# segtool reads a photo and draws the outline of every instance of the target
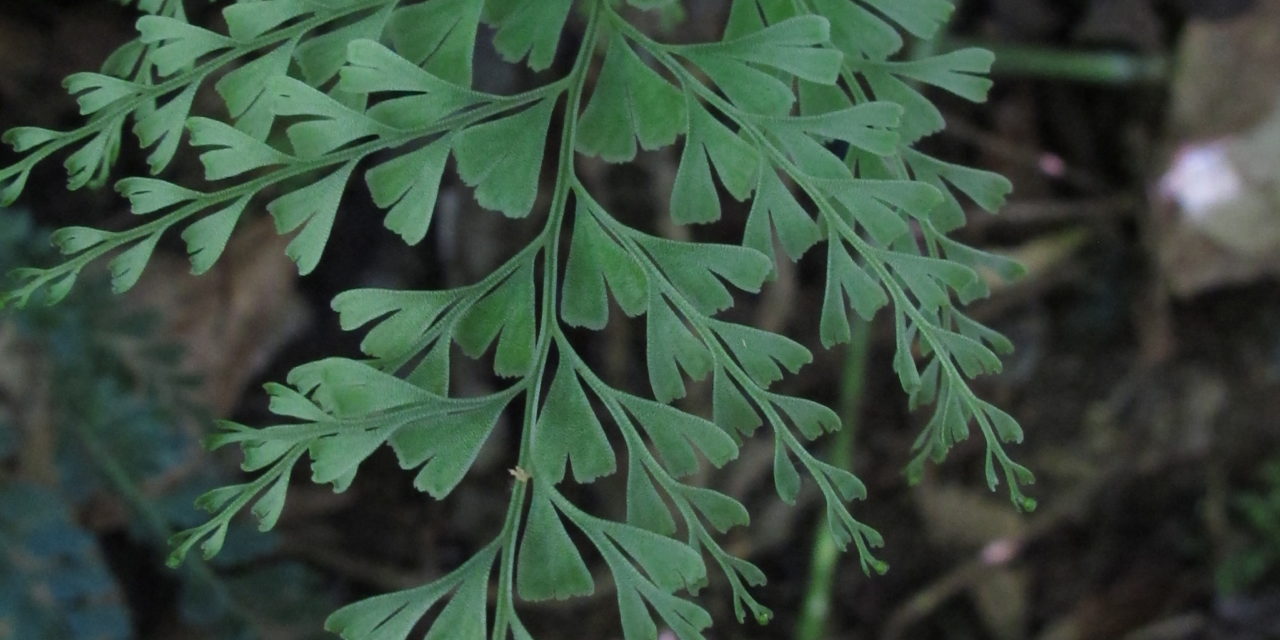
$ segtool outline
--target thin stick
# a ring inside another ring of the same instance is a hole
[[[851,470],[853,466],[853,453],[865,394],[866,374],[870,353],[872,328],[869,322],[858,318],[853,322],[851,343],[848,348],[842,375],[839,408],[843,426],[835,436],[830,448],[830,463],[840,469]],[[811,557],[809,588],[801,607],[801,616],[797,624],[795,636],[796,640],[824,640],[829,622],[837,568],[841,556],[828,526],[819,526],[815,534]]]
[[[1165,84],[1170,76],[1171,63],[1168,57],[1160,55],[1143,55],[1120,51],[1085,51],[984,41],[973,41],[946,39],[938,47],[942,50],[949,50],[970,46],[985,48],[996,54],[996,62],[992,69],[992,74],[1121,86]]]

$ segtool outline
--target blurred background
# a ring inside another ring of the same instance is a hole
[[[823,545],[818,495],[803,493],[798,509],[779,504],[769,480],[770,442],[748,445],[737,463],[704,479],[748,504],[756,524],[730,533],[730,549],[760,565],[772,579],[759,596],[778,615],[770,626],[734,625],[724,585],[714,582],[701,599],[718,621],[709,639],[1239,640],[1280,638],[1280,114],[1280,0],[964,0],[949,33],[914,54],[975,44],[997,50],[996,89],[985,106],[936,95],[951,128],[922,144],[936,156],[1002,172],[1017,191],[1000,217],[974,212],[963,240],[1020,258],[1031,274],[974,306],[976,315],[1013,339],[1018,347],[1002,375],[978,381],[979,391],[1018,418],[1029,435],[1015,456],[1038,474],[1038,511],[1024,516],[983,486],[980,442],[961,446],[915,488],[901,474],[923,416],[911,415],[891,369],[892,327],[873,323],[856,346],[824,352],[816,340],[821,268],[812,255],[731,311],[735,318],[789,334],[814,349],[817,361],[784,383],[789,391],[840,408],[847,435],[818,443],[832,459],[847,459],[871,492],[854,514],[883,533],[889,574],[871,579]],[[509,484],[499,437],[460,489],[443,504],[416,493],[388,452],[372,458],[351,490],[339,496],[297,478],[278,530],[262,536],[246,518],[217,559],[171,571],[162,566],[168,533],[199,521],[190,499],[238,476],[235,452],[206,453],[197,444],[217,416],[268,425],[261,382],[281,379],[292,366],[326,355],[356,356],[359,335],[342,334],[327,304],[336,293],[361,286],[429,288],[470,282],[489,270],[528,231],[476,207],[454,176],[447,176],[432,237],[412,249],[384,230],[364,193],[345,201],[335,244],[314,276],[299,280],[265,216],[245,228],[215,272],[193,279],[177,243],[156,258],[135,293],[116,298],[88,277],[62,306],[0,315],[0,640],[316,639],[326,613],[355,598],[420,584],[460,563],[500,522]],[[8,0],[0,4],[0,126],[72,127],[76,110],[59,86],[65,74],[94,68],[132,33],[133,11],[99,0]],[[0,269],[55,261],[46,239],[50,229],[72,223],[121,228],[131,216],[110,190],[67,193],[56,161],[34,173],[21,204],[0,216]],[[737,241],[746,210],[730,209],[719,226],[678,229],[664,215],[678,155],[672,148],[617,167],[582,160],[583,176],[629,224],[675,236]],[[604,589],[591,599],[529,609],[532,626],[542,640],[620,639],[612,593]],[[639,334],[616,315],[606,331],[576,336],[615,372],[635,366]],[[697,0],[667,38],[714,39],[728,2]],[[487,88],[516,91],[540,79],[501,63],[484,47],[477,74]],[[494,384],[482,368],[459,363],[454,379],[479,392]],[[198,182],[199,166],[189,157],[170,169],[177,182]],[[144,173],[142,153],[126,147],[120,169]],[[687,408],[710,411],[709,388],[696,388]],[[597,503],[622,507],[621,492],[602,485]],[[190,2],[199,19],[217,25],[216,6]],[[223,113],[212,92],[199,98],[205,113]]]

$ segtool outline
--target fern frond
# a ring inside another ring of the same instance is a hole
[[[502,530],[468,562],[434,583],[352,604],[331,616],[327,628],[347,639],[403,639],[438,606],[427,639],[530,639],[515,603],[589,595],[596,583],[575,540],[587,540],[613,575],[625,638],[653,640],[660,621],[682,640],[699,640],[712,619],[691,597],[709,579],[707,557],[729,583],[738,619],[771,617],[749,590],[765,581],[760,569],[722,548],[716,534],[749,524],[748,511],[730,496],[686,481],[707,462],[717,468],[733,463],[743,442],[766,429],[774,444],[773,482],[780,499],[794,504],[806,476],[824,497],[826,520],[839,547],[854,546],[864,572],[888,569],[872,552],[884,540],[849,509],[867,490],[855,475],[816,458],[807,443],[841,427],[832,410],[774,387],[813,359],[801,342],[722,318],[738,292],[758,293],[781,261],[824,251],[826,266],[819,339],[828,348],[850,339],[850,311],[866,319],[889,313],[897,330],[894,369],[914,407],[933,405],[907,472],[917,478],[925,459],[940,458],[976,426],[986,442],[986,479],[993,489],[1003,480],[1019,508],[1035,506],[1019,489],[1033,479],[1003,448],[1023,437],[1015,419],[974,394],[971,379],[999,371],[1009,341],[961,313],[963,304],[989,294],[978,268],[1016,278],[1017,265],[946,236],[965,222],[961,195],[994,212],[1011,189],[1003,178],[929,157],[911,146],[945,124],[921,88],[926,84],[975,101],[986,97],[990,54],[968,49],[917,60],[894,59],[906,33],[930,38],[953,8],[947,0],[735,0],[722,41],[681,45],[662,44],[631,25],[625,13],[665,7],[667,2],[590,0],[258,0],[225,7],[226,35],[190,25],[175,2],[142,1],[139,36],[97,74],[76,74],[67,83],[89,120],[73,132],[18,128],[4,138],[26,156],[0,172],[0,200],[15,199],[34,165],[66,149],[73,189],[106,180],[129,118],[157,173],[169,165],[185,128],[211,186],[190,189],[158,178],[127,178],[116,185],[145,222],[124,231],[64,228],[54,238],[67,260],[49,269],[27,269],[0,303],[60,300],[88,264],[107,256],[116,290],[133,287],[162,236],[180,227],[196,273],[214,266],[242,216],[262,203],[281,233],[295,234],[286,251],[305,275],[320,265],[352,178],[362,177],[391,230],[411,245],[427,237],[449,157],[481,207],[511,218],[541,218],[542,230],[500,266],[473,284],[439,291],[355,290],[333,300],[344,329],[368,328],[362,346],[368,361],[329,359],[295,368],[288,385],[270,385],[271,409],[287,422],[261,429],[227,423],[210,446],[239,445],[254,480],[208,493],[198,502],[213,518],[174,538],[174,564],[195,547],[215,554],[235,515],[248,508],[268,530],[284,509],[293,469],[308,458],[313,482],[350,487],[364,459],[389,446],[422,492],[444,500],[460,482],[505,414],[519,425],[513,484]],[[669,211],[677,225],[710,223],[722,217],[719,189],[750,206],[740,246],[669,240],[622,223],[576,175],[579,155],[622,163],[683,139]],[[610,321],[610,301],[645,325],[647,395],[614,388],[578,353],[565,328],[603,329]],[[519,95],[492,95],[472,88],[473,54],[481,23],[490,25],[501,57],[540,71],[552,66],[576,7],[585,17],[585,32],[567,75]],[[620,523],[586,512],[560,488],[625,472],[626,516]],[[448,375],[453,344],[471,359],[491,354],[502,389],[485,397],[458,397]],[[190,117],[194,93],[216,76],[229,118]],[[711,379],[712,416],[696,416],[671,404],[687,394],[687,382]],[[544,163],[555,167],[550,199],[539,198]],[[555,158],[545,163],[553,122],[561,131]],[[498,587],[492,617],[486,601],[491,582]],[[593,86],[588,81],[598,52],[603,59]]]

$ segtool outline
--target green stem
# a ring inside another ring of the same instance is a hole
[[[100,473],[138,516],[149,536],[164,545],[174,532],[163,514],[142,490],[119,461],[91,429],[80,420],[72,420],[78,436],[78,441]],[[252,628],[253,616],[234,599],[228,588],[204,560],[194,560],[188,565],[194,579],[205,584],[220,602],[227,606],[227,611]]]
[[[589,19],[577,58],[567,80],[569,87],[566,97],[563,129],[557,167],[558,171],[548,220],[543,232],[541,243],[544,249],[544,280],[542,294],[540,328],[535,362],[530,371],[518,460],[517,476],[501,539],[503,548],[499,571],[498,591],[492,640],[505,640],[515,620],[514,605],[515,594],[514,583],[516,552],[520,535],[520,521],[528,493],[528,469],[531,465],[532,433],[537,416],[545,373],[557,324],[556,303],[558,296],[559,258],[562,230],[571,188],[575,181],[576,136],[580,109],[591,61],[594,55],[603,0],[591,4]]]
[[[940,49],[949,50],[972,46],[978,46],[992,51],[997,57],[991,73],[998,75],[1120,86],[1149,85],[1163,84],[1168,80],[1171,65],[1168,57],[1160,55],[1142,55],[1116,51],[1082,51],[1040,46],[946,39],[939,44]]]
[[[828,457],[832,465],[845,470],[853,470],[853,452],[865,396],[866,374],[870,353],[871,324],[857,316],[852,325],[852,340],[849,346],[842,375],[839,406],[843,427],[834,437]],[[822,640],[826,637],[835,582],[836,569],[840,553],[831,534],[830,526],[819,526],[816,531],[811,557],[809,587],[802,605],[801,614],[794,637],[798,640]]]

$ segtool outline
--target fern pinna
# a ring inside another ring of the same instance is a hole
[[[848,510],[866,492],[858,478],[815,457],[806,443],[840,427],[839,417],[821,404],[770,390],[776,381],[811,361],[810,351],[792,339],[716,317],[735,302],[729,287],[758,293],[779,261],[824,251],[826,264],[820,338],[826,348],[850,339],[850,311],[868,320],[883,308],[897,327],[894,368],[914,407],[932,405],[909,476],[977,428],[986,441],[986,479],[993,488],[1003,480],[1019,508],[1035,504],[1018,490],[1032,475],[1008,457],[1002,444],[1022,438],[1016,421],[972,392],[968,379],[998,370],[1007,341],[957,308],[988,293],[979,269],[1016,277],[1017,265],[953,240],[946,234],[965,223],[960,196],[994,212],[1011,188],[1003,178],[929,157],[911,146],[945,124],[920,87],[934,86],[971,100],[984,100],[991,54],[977,49],[899,60],[905,37],[931,38],[951,15],[950,0],[734,0],[720,42],[666,45],[631,22],[646,11],[681,11],[671,0],[243,0],[224,7],[226,34],[190,24],[179,0],[138,0],[140,37],[119,49],[98,73],[76,73],[65,82],[87,120],[74,131],[16,128],[3,138],[24,156],[0,172],[0,201],[13,202],[35,164],[64,149],[71,188],[102,185],[109,177],[128,122],[156,175],[170,164],[185,133],[201,159],[209,185],[199,190],[155,178],[128,177],[116,184],[143,222],[122,232],[66,227],[53,236],[67,260],[49,269],[23,269],[6,302],[59,301],[87,265],[107,255],[115,289],[133,287],[162,235],[179,228],[197,274],[215,264],[242,217],[263,203],[281,232],[294,234],[287,251],[304,275],[320,262],[349,182],[362,176],[389,229],[411,244],[424,240],[449,159],[480,205],[511,218],[542,217],[542,232],[489,275],[471,285],[436,291],[355,290],[333,301],[345,329],[367,328],[366,360],[332,358],[304,365],[267,391],[283,424],[258,428],[226,423],[209,446],[240,445],[251,481],[210,491],[196,503],[213,515],[206,524],[175,536],[172,564],[194,548],[215,555],[236,514],[248,507],[269,530],[284,508],[294,468],[308,458],[313,481],[347,489],[367,456],[388,445],[422,492],[443,500],[458,485],[505,413],[518,419],[519,436],[505,525],[474,557],[434,583],[348,605],[328,619],[328,629],[348,639],[404,639],[431,614],[428,639],[532,638],[519,618],[517,603],[584,596],[596,589],[587,560],[602,561],[612,573],[626,639],[653,640],[661,623],[683,640],[702,638],[711,617],[687,596],[708,580],[707,559],[730,585],[739,619],[771,617],[748,589],[766,578],[756,566],[724,549],[716,534],[749,523],[746,509],[728,495],[684,481],[705,460],[718,467],[733,461],[743,440],[767,432],[774,444],[773,480],[781,500],[795,502],[804,474],[824,496],[827,522],[840,546],[854,545],[865,571],[886,569],[871,553],[882,539]],[[679,144],[681,154],[669,208],[675,224],[706,224],[722,217],[719,189],[750,206],[740,246],[670,240],[621,223],[575,173],[581,155],[627,163],[639,152]],[[575,347],[565,328],[602,329],[610,319],[610,297],[627,316],[644,319],[651,398],[611,387]],[[472,88],[473,55],[482,24],[493,28],[492,46],[508,61],[544,71],[568,45],[562,34],[571,22],[583,33],[569,74],[518,95],[493,95]],[[470,358],[489,353],[504,388],[481,398],[452,394],[449,362],[454,343]],[[612,521],[574,504],[561,487],[625,473],[625,519]],[[712,380],[713,416],[693,415],[672,404],[686,394],[685,378]],[[191,116],[194,95],[210,83],[227,105],[225,118]],[[538,199],[545,163],[555,168],[550,199]],[[559,145],[547,144],[553,121],[559,123]]]

